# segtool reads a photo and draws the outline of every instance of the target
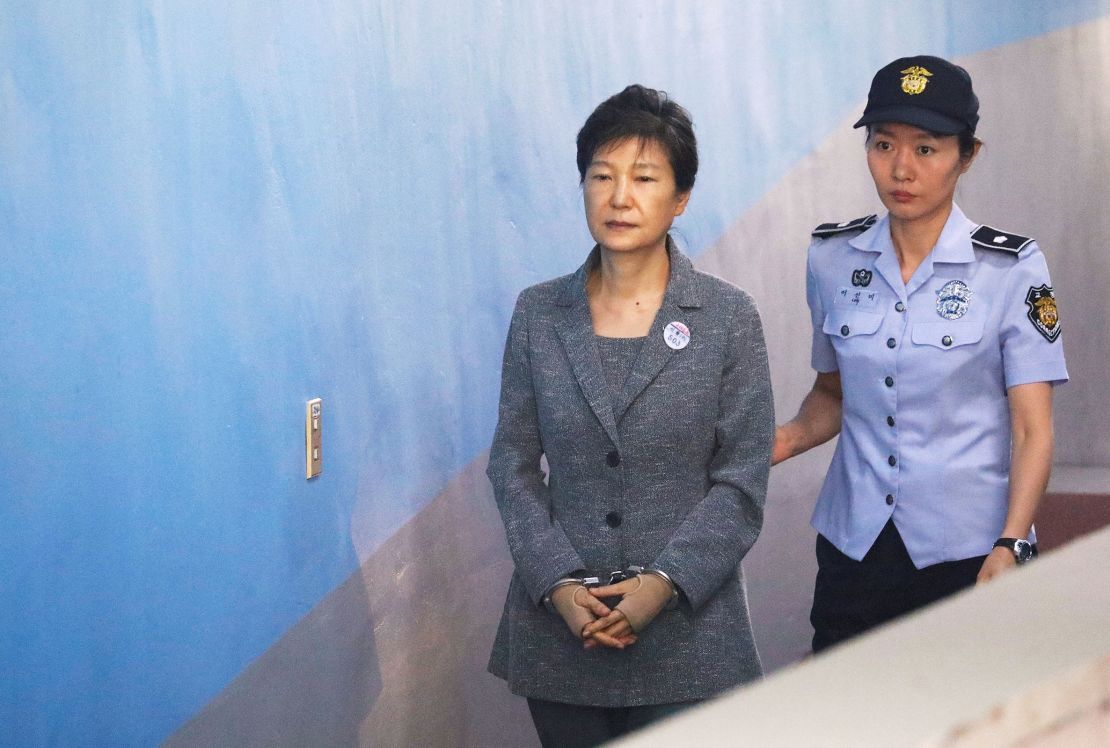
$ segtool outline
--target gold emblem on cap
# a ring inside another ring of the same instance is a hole
[[[907,94],[914,95],[922,93],[925,89],[928,83],[928,77],[933,75],[930,71],[920,66],[912,66],[900,72],[904,74],[901,83],[902,90]]]

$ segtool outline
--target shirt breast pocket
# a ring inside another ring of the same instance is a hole
[[[841,366],[858,357],[867,357],[873,354],[875,335],[882,323],[884,316],[880,313],[868,312],[855,309],[847,309],[833,308],[826,316],[821,330],[829,337]]]
[[[857,309],[834,309],[829,312],[824,321],[822,331],[833,339],[834,346],[837,340],[846,341],[862,336],[869,336],[874,334],[881,325],[883,317],[882,313],[876,313],[861,311]]]
[[[951,351],[979,343],[982,339],[984,331],[984,320],[963,320],[943,321],[912,324],[911,340],[916,345],[933,347],[945,351]]]

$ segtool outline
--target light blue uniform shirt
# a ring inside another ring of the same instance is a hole
[[[904,285],[886,215],[864,231],[848,231],[814,239],[808,253],[807,296],[813,324],[812,365],[818,372],[840,372],[843,392],[843,420],[839,441],[812,519],[812,526],[850,558],[861,560],[892,516],[916,567],[988,554],[1003,527],[1008,506],[1011,424],[1006,391],[1011,386],[1042,381],[1061,383],[1068,379],[1050,280],[1043,254],[1033,241],[977,227],[955,205],[936,245]]]

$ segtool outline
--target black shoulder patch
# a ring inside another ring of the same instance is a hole
[[[822,224],[815,228],[810,234],[815,237],[824,238],[843,233],[866,230],[876,222],[877,218],[876,214],[871,215],[839,223],[828,223]]]
[[[972,232],[971,237],[972,243],[983,248],[1003,251],[1015,254],[1019,253],[1023,248],[1034,240],[1031,238],[1011,233],[1006,233],[986,225],[982,225]]]

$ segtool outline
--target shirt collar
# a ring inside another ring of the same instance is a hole
[[[934,247],[922,261],[908,281],[903,282],[899,261],[890,235],[889,214],[885,215],[869,229],[849,241],[850,246],[862,251],[879,253],[873,264],[876,271],[900,297],[907,297],[915,292],[932,277],[936,263],[971,263],[975,258],[971,243],[970,230],[973,225],[954,203],[951,212]]]
[[[957,204],[953,203],[951,212],[941,233],[928,259],[929,263],[969,263],[976,260],[971,240],[972,230],[976,225],[967,218]],[[889,213],[885,215],[867,230],[850,240],[849,244],[858,250],[883,254],[894,252],[889,227]]]

